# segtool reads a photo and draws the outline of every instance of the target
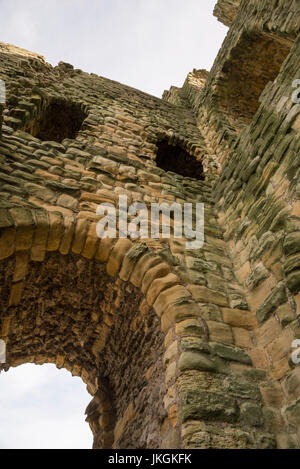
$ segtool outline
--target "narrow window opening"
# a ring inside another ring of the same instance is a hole
[[[83,122],[87,115],[81,108],[79,104],[62,100],[52,100],[45,108],[35,121],[33,125],[28,126],[27,132],[28,131],[34,136],[44,141],[54,141],[60,143],[65,139],[75,139],[81,127]]]
[[[175,146],[169,145],[167,139],[160,141],[157,145],[158,149],[157,153],[156,162],[158,167],[166,171],[171,171],[185,177],[193,178],[199,180],[204,180],[203,166],[201,162],[177,145]]]

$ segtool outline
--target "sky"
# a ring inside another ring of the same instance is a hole
[[[0,0],[0,14],[1,20],[0,40],[44,55],[48,62],[55,66],[60,61],[71,63],[74,67],[115,80],[159,97],[172,85],[182,86],[187,74],[195,68],[210,69],[228,29],[212,15],[216,0],[28,0]],[[0,374],[0,448],[92,448],[92,434],[84,420],[84,410],[91,399],[81,379],[73,377],[65,370],[57,370],[54,365],[35,366],[27,364]]]
[[[49,63],[56,66],[59,61],[71,63],[74,67],[112,79],[160,97],[165,89],[169,89],[171,85],[182,86],[187,74],[195,68],[203,68],[210,69],[228,29],[211,14],[217,0],[56,0],[0,0],[1,29],[0,34],[0,41],[10,43],[44,55]]]

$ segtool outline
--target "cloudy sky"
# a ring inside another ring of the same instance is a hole
[[[181,86],[187,74],[194,68],[205,68],[209,70],[228,30],[211,15],[216,0],[25,0],[0,0],[0,12],[1,20],[0,41],[10,43],[45,55],[47,61],[54,65],[62,60],[88,72],[92,72],[134,87],[159,97],[172,85]],[[91,398],[79,378],[74,378],[66,371],[57,369],[52,365],[37,366],[33,365],[25,365],[0,374],[0,448],[91,448],[92,436],[88,426],[84,421],[84,411]]]
[[[50,364],[41,366],[29,364],[25,364],[16,368],[12,368],[6,373],[1,371],[0,378],[0,449],[28,449],[33,448],[37,449],[92,448],[92,434],[85,420],[85,410],[92,398],[86,391],[86,387],[80,378],[74,377],[65,370],[58,370],[55,366]]]
[[[187,74],[194,68],[205,68],[209,70],[224,38],[227,30],[211,13],[217,0],[30,0],[0,0],[1,29],[0,40],[40,53],[45,56],[48,62],[55,65],[61,60],[72,64],[77,68],[116,80],[160,97],[163,91],[172,85],[181,86]]]

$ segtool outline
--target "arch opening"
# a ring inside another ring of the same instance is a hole
[[[163,403],[165,389],[163,361],[164,339],[159,320],[152,307],[140,309],[143,299],[142,292],[131,284],[109,277],[104,264],[84,259],[72,254],[66,256],[49,252],[43,262],[30,262],[21,300],[17,305],[13,303],[9,292],[15,268],[15,261],[12,257],[1,262],[0,277],[0,301],[1,305],[0,328],[6,343],[7,360],[2,369],[27,363],[41,364],[52,363],[71,372],[73,376],[81,377],[93,399],[87,410],[87,419],[94,436],[94,448],[159,448],[161,440],[160,430],[165,414]]]
[[[169,144],[167,139],[164,139],[158,142],[157,147],[158,148],[157,153],[156,160],[157,166],[165,171],[171,171],[180,175],[184,177],[187,177],[199,180],[204,180],[204,176],[203,167],[202,163],[183,149],[178,145],[173,146]]]

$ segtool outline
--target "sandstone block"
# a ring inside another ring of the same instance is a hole
[[[34,218],[36,227],[36,229],[33,240],[31,252],[31,259],[34,261],[38,261],[40,262],[44,260],[46,252],[47,242],[49,230],[49,218],[47,212],[43,210],[35,210],[33,213]]]
[[[17,283],[25,278],[27,271],[29,258],[28,251],[21,251],[17,253],[16,254],[16,263],[13,278],[13,282]]]
[[[130,277],[130,281],[134,286],[139,287],[141,286],[145,273],[147,272],[156,265],[161,263],[161,258],[158,256],[156,256],[151,253],[147,253],[141,257],[136,264]]]
[[[261,426],[262,426],[264,421],[262,411],[260,407],[256,404],[250,402],[246,402],[241,404],[241,420],[247,425],[256,426],[254,427]]]
[[[9,306],[15,306],[19,304],[20,303],[24,287],[24,282],[22,281],[12,285],[11,288],[9,300]]]
[[[171,305],[178,305],[182,304],[186,302],[186,300],[190,298],[190,293],[186,289],[186,288],[180,285],[176,285],[164,291],[159,295],[154,304],[154,308],[157,314],[161,316],[164,311]]]
[[[242,328],[249,330],[254,330],[257,326],[257,321],[254,313],[244,310],[232,309],[226,308],[222,308],[223,319],[225,323],[235,327]]]
[[[283,387],[285,391],[289,401],[295,400],[299,398],[300,396],[300,368],[296,367],[284,381],[283,383]]]
[[[279,361],[283,358],[287,356],[291,351],[291,345],[294,338],[294,333],[293,335],[292,331],[287,328],[286,328],[279,337],[280,338],[275,339],[271,344],[269,344],[267,348],[274,363],[278,362]]]
[[[234,344],[238,347],[247,349],[252,348],[253,348],[253,343],[252,338],[249,332],[246,330],[242,328],[233,327],[232,329],[234,340]]]
[[[85,244],[86,240],[87,233],[89,229],[89,224],[88,220],[84,219],[78,219],[75,226],[75,231],[72,246],[72,252],[79,255],[82,251]]]
[[[173,428],[169,430],[166,436],[165,435],[163,439],[161,445],[162,449],[177,449],[179,446],[179,438],[178,429]]]
[[[77,199],[66,194],[62,194],[58,199],[56,204],[71,210],[76,210],[78,203]]]
[[[155,279],[151,284],[148,290],[146,295],[147,301],[150,306],[152,306],[155,301],[160,293],[164,290],[173,286],[180,283],[178,278],[175,274],[171,273],[170,273],[164,277]]]
[[[64,220],[64,225],[62,237],[60,246],[59,248],[59,252],[63,255],[64,255],[68,254],[71,248],[72,243],[74,234],[75,232],[75,217],[65,217]]]
[[[82,252],[82,256],[88,259],[93,259],[97,251],[98,246],[100,242],[100,240],[97,235],[96,230],[97,223],[91,223],[88,229],[87,235],[84,246]]]
[[[179,342],[175,341],[171,343],[171,344],[167,349],[164,355],[164,364],[167,365],[171,362],[175,360],[176,360],[178,353],[178,343]]]
[[[15,250],[15,246],[16,230],[13,228],[5,228],[7,229],[2,229],[0,235],[0,260],[2,260],[6,258],[11,256],[13,254]]]
[[[212,290],[211,290],[204,286],[193,285],[189,285],[189,289],[196,301],[200,301],[208,303],[211,303],[222,306],[228,306],[228,301],[226,295],[222,293]]]
[[[287,300],[286,294],[285,287],[283,283],[279,283],[272,291],[271,293],[261,306],[257,309],[257,318],[259,323],[266,321],[275,310],[279,306]]]
[[[269,369],[271,364],[268,356],[265,350],[261,349],[256,349],[248,351],[248,353],[251,358],[254,367],[260,369]]]
[[[200,310],[198,305],[192,300],[187,298],[185,302],[185,300],[180,304],[175,304],[167,306],[165,310],[162,314],[161,321],[161,326],[163,331],[165,332],[176,322],[186,318],[196,317],[200,317]]]
[[[269,319],[263,324],[255,331],[255,336],[257,341],[257,345],[260,347],[264,347],[280,336],[282,332],[282,329],[279,322],[275,317],[272,317]]]
[[[283,404],[284,400],[284,396],[282,388],[279,382],[268,382],[266,383],[262,383],[260,386],[260,391],[264,402],[266,406],[273,407],[281,407]]]
[[[191,336],[202,337],[204,333],[203,326],[204,328],[203,323],[196,319],[188,319],[181,321],[176,324],[176,335],[183,336]]]
[[[190,370],[211,371],[216,371],[216,366],[213,360],[211,360],[209,355],[202,353],[198,352],[186,351],[181,354],[179,362],[179,367],[180,371]]]
[[[148,248],[146,244],[144,243],[135,243],[131,249],[127,252],[124,258],[121,269],[119,274],[120,278],[124,281],[128,281],[136,264],[141,257],[147,252]]]

